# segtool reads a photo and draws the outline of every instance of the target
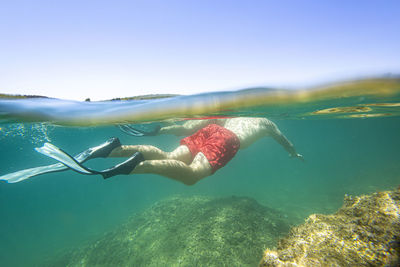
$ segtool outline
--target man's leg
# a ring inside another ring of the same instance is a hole
[[[140,152],[146,160],[178,160],[183,162],[187,164],[190,164],[192,156],[187,146],[182,145],[177,148],[171,152],[166,152],[156,147],[149,145],[122,145],[112,150],[108,157],[131,157],[135,152]]]
[[[146,160],[138,164],[131,174],[156,174],[164,176],[181,182],[187,185],[192,185],[201,179],[208,176],[212,174],[212,170],[211,166],[206,158],[203,153],[198,153],[190,165],[188,165],[182,161],[173,159],[155,160]]]
[[[192,156],[188,147],[184,145],[179,146],[173,152],[166,152],[156,147],[149,145],[122,145],[113,149],[108,155],[108,157],[130,157],[137,152],[140,152],[143,156],[144,160],[134,167],[134,169],[130,174],[142,174],[146,173],[157,174],[179,181],[187,185],[192,185],[201,179],[212,174],[212,169],[206,157],[202,153],[198,153],[192,162]]]

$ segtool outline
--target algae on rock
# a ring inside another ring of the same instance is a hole
[[[346,196],[342,208],[332,215],[320,215],[316,214],[309,216],[304,224],[290,230],[289,236],[279,241],[277,250],[266,249],[260,266],[398,266],[400,253],[400,191],[386,191],[358,197],[352,197]]]
[[[70,255],[68,266],[256,266],[265,248],[275,246],[277,240],[288,232],[289,226],[282,218],[279,212],[260,205],[253,199],[242,197],[216,198],[203,197],[176,197],[156,203],[142,213],[134,216],[125,224],[94,243]]]

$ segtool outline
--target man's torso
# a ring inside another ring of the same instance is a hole
[[[220,125],[231,131],[236,134],[240,141],[240,147],[241,149],[245,148],[249,146],[259,139],[263,137],[268,136],[269,132],[276,126],[272,122],[265,118],[250,118],[236,117],[238,118],[233,118],[221,120]]]

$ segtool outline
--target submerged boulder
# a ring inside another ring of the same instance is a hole
[[[345,196],[344,206],[332,215],[320,215],[316,214],[309,216],[305,223],[292,229],[287,237],[279,241],[277,250],[266,249],[260,266],[400,266],[399,258],[400,254],[400,191],[387,191],[356,197]]]
[[[143,212],[134,216],[125,224],[111,232],[92,244],[68,256],[67,266],[256,266],[265,248],[274,246],[279,238],[288,233],[290,227],[282,218],[280,213],[259,204],[253,199],[242,197],[216,198],[204,197],[175,197],[157,203]]]

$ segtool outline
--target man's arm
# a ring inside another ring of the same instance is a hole
[[[291,157],[295,157],[301,159],[303,162],[304,160],[304,159],[302,155],[297,153],[295,148],[293,144],[283,135],[275,124],[271,127],[271,131],[270,133],[272,138],[274,138],[279,144],[283,146],[285,150],[289,153]]]
[[[212,123],[216,123],[216,120],[212,119],[206,119],[202,120],[190,120],[181,125],[174,125],[162,127],[159,131],[158,134],[170,134],[178,136],[188,136],[193,134],[197,131]]]
[[[224,120],[218,119],[204,119],[200,120],[190,120],[181,125],[176,124],[163,127],[158,126],[153,129],[149,131],[143,130],[127,124],[117,125],[120,129],[122,131],[129,135],[137,137],[148,136],[153,136],[163,134],[170,134],[180,136],[187,136],[192,134],[211,123],[222,125]]]

